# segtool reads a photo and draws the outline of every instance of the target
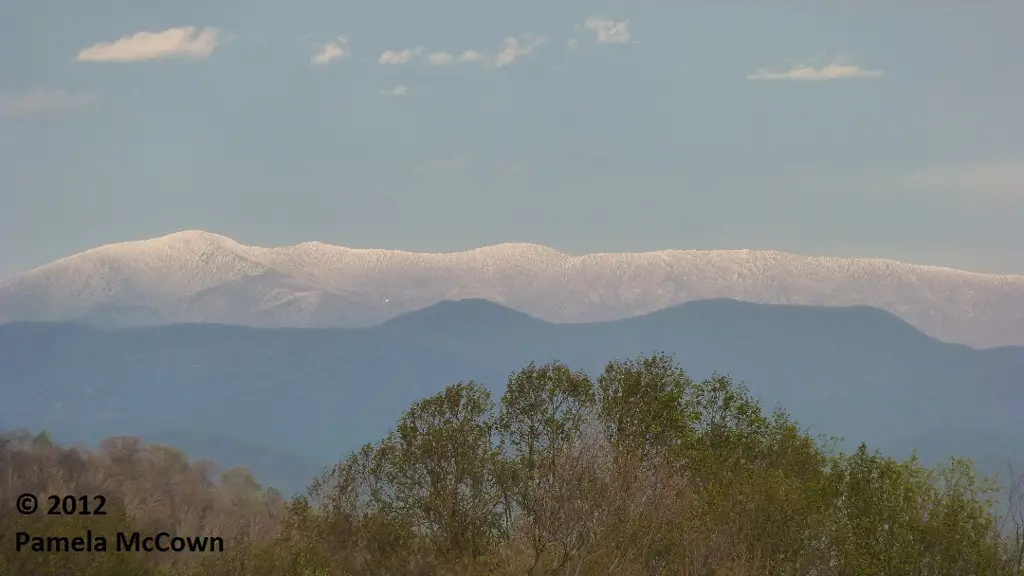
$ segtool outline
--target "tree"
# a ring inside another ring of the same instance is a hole
[[[502,402],[497,428],[507,460],[501,472],[509,509],[514,509],[528,527],[535,569],[551,544],[560,544],[563,555],[570,546],[566,541],[565,527],[558,519],[563,516],[567,502],[555,494],[564,494],[564,488],[571,485],[577,492],[583,488],[582,468],[566,466],[566,459],[582,446],[584,422],[594,413],[595,393],[593,383],[585,373],[572,370],[562,363],[554,362],[539,367],[532,363],[510,377]]]
[[[667,354],[659,353],[630,360],[609,362],[598,380],[600,395],[600,416],[607,438],[619,451],[634,455],[642,462],[648,462],[660,455],[686,449],[693,444],[693,426],[698,416],[695,407],[687,398],[693,383],[692,379]]]
[[[427,536],[436,552],[446,558],[479,556],[489,550],[501,533],[501,497],[494,469],[500,455],[492,440],[494,425],[492,418],[493,403],[486,388],[473,382],[450,385],[439,394],[416,403],[400,418],[396,429],[371,453],[369,472],[375,479],[376,488],[371,495],[373,502],[389,518],[415,527],[420,534]]]

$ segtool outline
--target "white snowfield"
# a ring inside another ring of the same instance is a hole
[[[185,231],[154,239],[107,245],[64,258],[0,282],[0,322],[75,320],[110,326],[200,322],[289,327],[364,326],[445,300],[483,298],[556,323],[604,321],[639,315],[693,300],[725,297],[755,302],[834,306],[867,305],[887,310],[939,339],[982,347],[1024,344],[1024,276],[991,275],[886,260],[806,257],[773,251],[738,250],[569,255],[535,244],[501,244],[462,252],[437,254],[374,249],[354,249],[313,242],[278,248],[248,247],[223,236],[200,231]]]

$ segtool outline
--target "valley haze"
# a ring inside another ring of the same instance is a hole
[[[880,259],[808,257],[766,250],[670,250],[642,253],[608,253],[571,256],[537,244],[507,243],[460,252],[438,254],[376,249],[355,249],[315,242],[272,248],[245,245],[215,233],[189,230],[157,238],[102,246],[46,264],[0,282],[0,322],[73,322],[102,327],[148,326],[185,323],[212,323],[259,327],[364,327],[447,300],[485,299],[551,322],[575,323],[609,321],[642,315],[694,300],[729,298],[757,303],[826,306],[869,306],[887,310],[937,339],[979,347],[1024,345],[1024,276],[984,274]]]

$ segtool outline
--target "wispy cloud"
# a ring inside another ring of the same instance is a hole
[[[423,61],[432,66],[444,66],[457,63],[479,63],[490,67],[501,68],[509,65],[520,58],[529,55],[547,42],[546,37],[527,34],[516,37],[508,37],[503,40],[501,48],[498,52],[494,53],[472,49],[466,49],[456,56],[453,52],[439,51],[426,54],[422,46],[403,50],[387,50],[382,53],[379,59],[380,64],[406,64],[422,57]]]
[[[113,42],[101,42],[88,47],[79,52],[74,60],[82,62],[131,62],[173,57],[183,57],[195,59],[206,58],[223,42],[216,28],[206,28],[198,31],[193,25],[156,32],[145,31],[121,38]]]
[[[501,51],[494,57],[492,65],[499,68],[509,65],[519,58],[530,54],[538,48],[544,45],[547,40],[543,37],[537,37],[529,35],[525,35],[520,38],[511,37],[505,38]]]
[[[63,110],[79,108],[92,102],[96,97],[90,93],[83,93],[73,94],[60,90],[37,89],[19,94],[12,94],[0,91],[0,114],[7,116],[25,116],[53,110]]]
[[[455,61],[454,55],[448,52],[437,52],[427,55],[427,61],[434,66],[441,66],[449,64]]]
[[[774,70],[763,68],[747,76],[747,80],[774,81],[785,80],[812,81],[861,78],[879,78],[883,76],[883,71],[879,69],[867,69],[849,62],[838,59],[832,63],[818,68],[808,65],[794,65],[784,70]]]
[[[595,35],[598,42],[608,44],[626,44],[631,42],[630,20],[616,21],[604,15],[596,15],[587,19],[583,26],[587,30],[592,31]]]
[[[408,88],[405,84],[400,84],[390,89],[385,89],[380,91],[380,95],[388,97],[402,97],[408,95]]]
[[[532,53],[547,42],[545,37],[526,34],[517,37],[508,37],[503,40],[502,47],[496,54],[475,50],[466,50],[459,56],[458,61],[465,63],[481,63],[489,67],[502,68],[511,64],[518,59]]]
[[[487,60],[488,57],[486,53],[474,50],[466,50],[460,54],[458,61],[463,63],[474,62],[481,62]]]
[[[312,63],[316,65],[326,65],[333,61],[341,59],[348,58],[351,54],[348,37],[340,36],[333,42],[327,43],[321,46],[320,50],[311,59]]]
[[[573,37],[566,41],[564,58],[562,62],[552,66],[552,70],[558,72],[563,72],[567,70],[569,66],[568,65],[569,58],[577,52],[580,46],[579,38]],[[578,30],[581,26],[576,26]]]
[[[414,58],[422,55],[424,51],[422,47],[418,46],[413,48],[395,51],[396,50],[387,50],[382,53],[379,59],[379,64],[405,64]]]

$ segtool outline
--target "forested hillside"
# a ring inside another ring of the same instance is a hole
[[[971,457],[987,474],[1003,474],[1006,458],[1024,462],[1024,426],[1019,407],[1024,404],[1024,348],[976,349],[932,339],[889,313],[877,309],[761,305],[727,300],[693,302],[645,316],[607,323],[551,324],[480,299],[440,303],[368,329],[265,329],[212,325],[180,325],[133,329],[100,330],[65,324],[0,324],[0,430],[17,427],[49,431],[57,442],[96,444],[106,436],[129,434],[179,447],[191,456],[249,468],[262,480],[290,494],[304,488],[310,476],[365,443],[379,439],[408,405],[462,379],[483,383],[498,399],[508,375],[530,362],[559,360],[595,375],[608,360],[661,351],[672,354],[694,378],[705,379],[718,370],[750,386],[750,393],[769,409],[780,403],[809,431],[843,437],[842,449],[853,451],[861,440],[901,459],[918,449],[923,463],[934,465],[953,455]]]
[[[9,433],[0,441],[0,576],[99,575],[468,575],[613,575],[1024,576],[1024,509],[1018,483],[999,487],[977,478],[968,462],[954,460],[936,470],[890,458],[863,445],[852,453],[837,452],[829,440],[811,437],[781,409],[766,414],[744,387],[721,375],[695,381],[669,356],[657,354],[608,363],[596,379],[557,362],[528,366],[512,374],[500,400],[476,382],[459,382],[409,407],[385,439],[365,446],[312,480],[309,491],[288,501],[240,468],[218,474],[209,462],[191,462],[174,449],[123,438],[107,439],[97,451],[58,447],[45,434]],[[162,530],[181,536],[222,537],[224,552],[114,552],[115,533],[156,534]],[[49,494],[107,496],[106,516],[22,515],[14,508],[17,494]],[[15,550],[20,533],[43,537],[86,537],[88,531],[112,542],[106,552],[60,552],[60,542],[39,543],[51,551]],[[990,503],[997,497],[1010,502],[1010,513],[997,513]]]

